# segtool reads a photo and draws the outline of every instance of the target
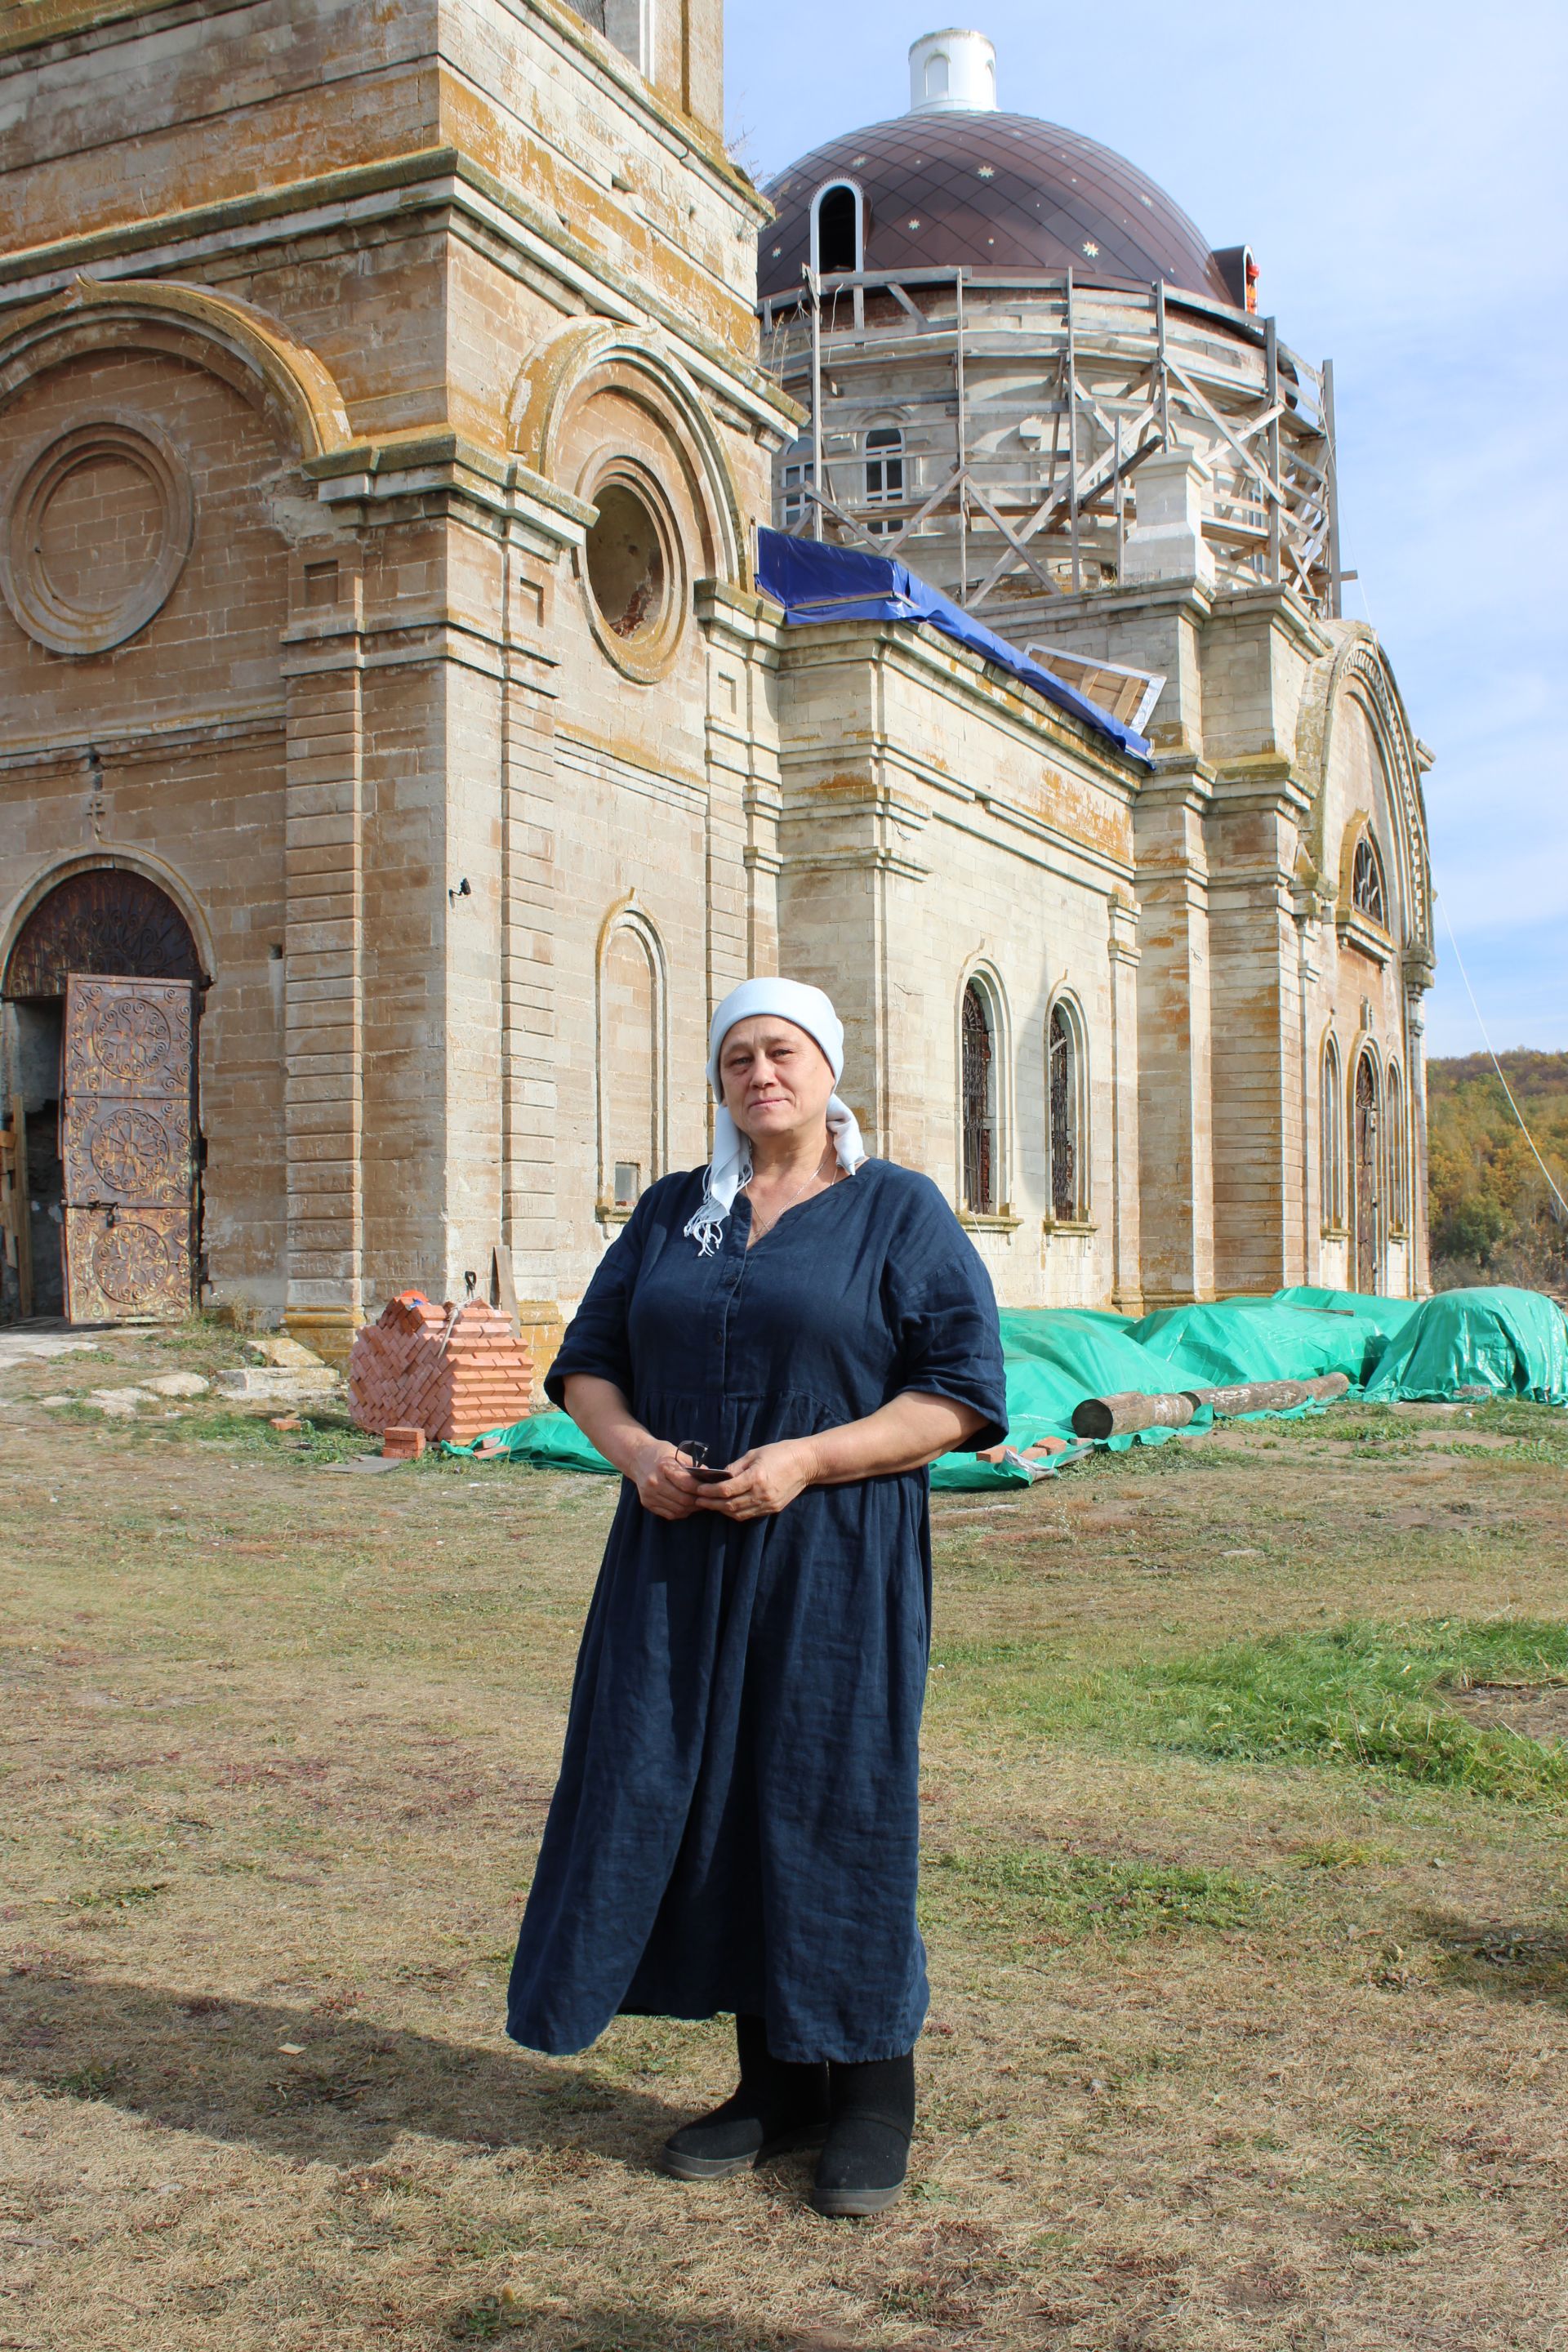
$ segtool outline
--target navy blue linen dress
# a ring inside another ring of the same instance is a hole
[[[924,1952],[916,1924],[919,1731],[928,1661],[931,1595],[927,1476],[924,1470],[805,1491],[778,1515],[742,1524],[710,1512],[668,1523],[646,1512],[625,1482],[579,1652],[564,1750],[511,1975],[507,2030],[520,2043],[559,2055],[585,2048],[617,2012],[703,2019],[726,2011],[763,2016],[772,2053],[786,2061],[868,2062],[910,2050],[928,2005]],[[650,1187],[600,1265],[545,1382],[557,1403],[574,1373],[612,1380],[657,1436],[704,1441],[716,1465],[773,1440],[810,1434],[865,1416],[907,1391],[952,1398],[984,1415],[976,1450],[1005,1434],[1005,1398],[995,1301],[983,1263],[929,1179],[870,1160],[851,1178],[791,1210],[749,1251],[750,1202],[737,1197],[718,1252],[705,1258],[681,1230],[701,1200],[702,1171],[671,1175]]]

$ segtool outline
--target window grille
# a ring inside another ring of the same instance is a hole
[[[866,434],[865,499],[868,506],[878,506],[903,502],[905,484],[904,437],[901,426],[873,426]],[[899,518],[889,516],[868,518],[866,528],[871,534],[895,533],[900,527]]]
[[[1052,1216],[1058,1221],[1071,1222],[1079,1214],[1078,1081],[1077,1051],[1072,1024],[1063,1007],[1058,1006],[1051,1013],[1048,1027],[1048,1140]]]
[[[630,1208],[636,1205],[642,1188],[640,1165],[635,1162],[616,1161],[614,1168],[613,1199],[616,1208]]]
[[[787,532],[798,531],[807,520],[810,503],[807,493],[811,479],[811,454],[809,443],[803,440],[796,442],[786,454],[782,470],[780,518],[782,529]]]
[[[963,1189],[965,1206],[973,1213],[994,1213],[996,1206],[994,1045],[991,1018],[981,989],[973,982],[966,986],[963,999],[962,1040]]]
[[[1378,1288],[1382,1206],[1379,1094],[1377,1078],[1371,1055],[1363,1052],[1357,1065],[1354,1081],[1352,1176],[1354,1189],[1353,1245],[1355,1256],[1354,1288],[1370,1294]]]
[[[1340,1059],[1335,1043],[1331,1037],[1325,1044],[1322,1059],[1320,1142],[1321,1164],[1322,1220],[1325,1225],[1338,1227],[1343,1221],[1342,1109]]]
[[[1390,1065],[1386,1076],[1386,1120],[1387,1201],[1390,1228],[1403,1233],[1407,1228],[1409,1210],[1406,1163],[1406,1142],[1402,1079],[1397,1066]]]
[[[1385,903],[1383,877],[1375,848],[1370,837],[1363,835],[1356,845],[1352,866],[1352,899],[1353,908],[1382,927],[1386,927]]]

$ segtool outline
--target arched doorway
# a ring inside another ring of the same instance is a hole
[[[196,1028],[203,976],[190,928],[172,898],[146,877],[128,868],[102,866],[70,874],[37,903],[20,928],[4,968],[8,1125],[15,1138],[17,1183],[7,1192],[5,1304],[8,1314],[64,1315],[79,1323],[180,1315],[195,1301],[197,1269]]]
[[[1380,1286],[1382,1205],[1380,1180],[1380,1090],[1373,1055],[1363,1051],[1357,1063],[1353,1093],[1352,1167],[1353,1189],[1354,1287],[1360,1293],[1375,1293]]]

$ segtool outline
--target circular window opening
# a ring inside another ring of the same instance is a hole
[[[646,643],[657,634],[667,609],[668,580],[660,531],[647,506],[636,492],[622,483],[610,483],[597,493],[598,518],[586,535],[586,562],[591,590],[604,621],[615,636],[629,644]]]

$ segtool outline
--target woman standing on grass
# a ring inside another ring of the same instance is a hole
[[[718,1098],[712,1166],[651,1185],[598,1269],[545,1384],[626,1480],[582,1642],[563,1755],[511,1976],[508,2032],[522,2044],[559,2055],[585,2048],[616,2013],[736,2018],[741,2085],[717,2110],[672,2135],[658,2160],[679,2179],[718,2179],[789,2148],[822,2147],[812,2202],[825,2214],[868,2214],[890,2204],[902,2186],[914,2116],[913,2047],[928,2005],[924,1952],[916,1924],[919,1735],[931,1627],[927,1465],[943,1451],[997,1444],[1006,1421],[996,1309],[984,1267],[928,1179],[863,1155],[857,1121],[833,1091],[842,1067],[842,1024],[821,991],[783,979],[757,979],[732,991],[712,1020],[708,1077]]]

